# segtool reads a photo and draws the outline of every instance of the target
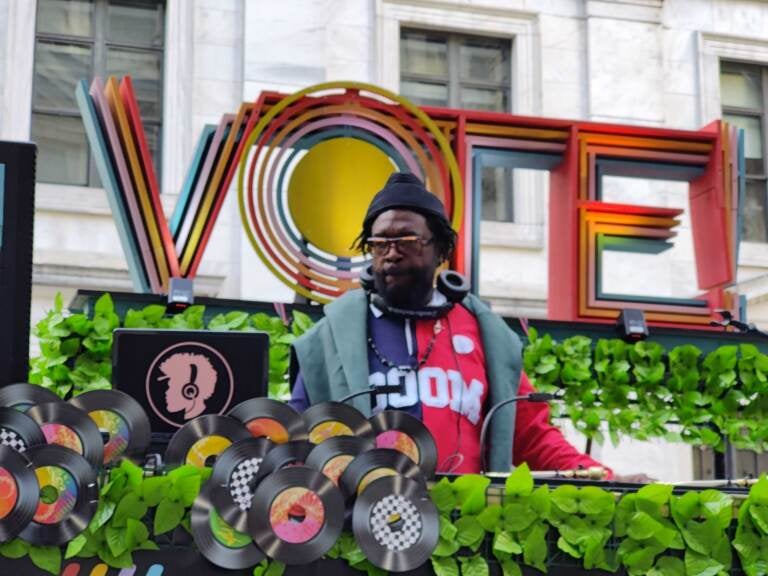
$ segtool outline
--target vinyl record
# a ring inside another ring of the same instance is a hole
[[[0,406],[12,408],[24,412],[34,405],[49,402],[57,402],[61,401],[57,394],[41,386],[27,383],[15,383],[0,387]]]
[[[332,547],[341,533],[344,521],[344,504],[342,496],[337,487],[321,473],[304,466],[295,466],[281,469],[268,476],[257,486],[248,516],[249,532],[258,546],[268,557],[286,564],[306,564],[318,559]]]
[[[143,454],[149,445],[151,437],[150,423],[147,414],[138,402],[130,396],[122,392],[114,390],[95,390],[84,393],[69,400],[69,403],[87,413],[97,426],[102,436],[103,448],[103,461],[105,465],[116,463],[124,455],[130,456]]]
[[[320,471],[330,479],[334,484],[338,486],[340,476],[352,460],[361,453],[374,447],[373,440],[351,436],[336,436],[328,439],[313,447],[306,460],[306,465]]]
[[[352,527],[355,538],[366,557],[373,565],[389,572],[403,572],[417,568],[429,559],[439,540],[439,514],[431,499],[417,482],[401,476],[379,478],[372,482],[356,500],[353,510]]]
[[[383,477],[400,475],[414,480],[426,490],[426,484],[425,479],[419,467],[408,457],[396,450],[384,448],[377,448],[362,453],[352,460],[340,477],[339,486],[344,496],[348,500],[360,495],[363,491],[373,480]]]
[[[206,484],[201,490],[194,503],[191,510],[191,531],[196,545],[205,558],[214,564],[225,569],[237,570],[252,567],[264,559],[264,555],[253,542],[250,535],[236,530],[221,518],[211,500],[211,484]]]
[[[202,415],[187,423],[174,434],[169,443],[165,453],[166,463],[170,466],[179,466],[185,464],[190,464],[200,468],[212,465],[212,461],[227,449],[232,443],[251,437],[246,428],[238,421],[227,416],[215,415]]]
[[[0,543],[6,542],[16,537],[32,520],[38,505],[39,487],[37,479],[30,462],[24,455],[6,446],[0,445]]]
[[[373,430],[372,426],[359,411],[349,405],[338,402],[323,402],[311,406],[302,414],[308,433],[308,440],[314,444],[319,444],[330,437],[343,436],[356,436],[366,438],[373,438]]]
[[[254,484],[258,484],[264,477],[280,469],[291,466],[304,466],[308,457],[314,446],[314,445],[304,439],[303,441],[293,441],[273,447],[265,456],[260,468],[254,479]]]
[[[68,448],[54,444],[32,447],[26,452],[38,481],[41,495],[33,519],[20,534],[21,539],[37,545],[61,545],[72,539],[86,529],[97,508],[99,495],[95,470],[84,457]]]
[[[373,427],[376,438],[376,448],[390,448],[400,451],[418,464],[427,479],[433,479],[437,464],[437,450],[435,440],[426,426],[418,419],[405,412],[397,410],[385,410],[376,414],[369,419]]]
[[[265,456],[275,445],[265,437],[243,439],[230,445],[216,460],[211,477],[208,482],[211,487],[209,494],[212,503],[223,521],[239,532],[247,532],[247,513],[250,508],[255,486],[255,476],[259,471]]]
[[[4,407],[0,407],[0,445],[6,446],[18,452],[23,452],[33,446],[46,444],[46,439],[41,429],[37,423],[26,414],[12,408]]]
[[[288,405],[282,402],[266,398],[253,398],[236,405],[227,415],[241,421],[254,437],[267,437],[275,444],[281,444],[293,440],[307,440],[307,430],[301,415]]]
[[[101,467],[103,460],[104,446],[101,434],[96,425],[83,410],[64,402],[51,402],[39,404],[30,408],[26,414],[36,421],[42,430],[48,443],[60,445],[71,449],[81,455],[94,467]]]

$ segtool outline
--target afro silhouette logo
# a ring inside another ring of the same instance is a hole
[[[197,342],[184,342],[170,346],[157,355],[151,365],[146,378],[146,392],[149,403],[154,413],[162,420],[176,427],[180,427],[190,420],[202,414],[224,414],[228,409],[234,393],[234,381],[230,365],[218,351],[207,345]]]

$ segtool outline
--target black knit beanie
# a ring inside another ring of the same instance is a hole
[[[419,178],[410,173],[396,172],[390,176],[383,189],[375,195],[368,208],[363,225],[364,229],[371,224],[382,213],[388,210],[397,208],[411,210],[426,215],[435,215],[447,223],[448,221],[443,203],[437,196],[429,192]]]

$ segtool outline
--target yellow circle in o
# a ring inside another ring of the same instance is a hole
[[[288,186],[288,205],[292,218],[303,237],[320,249],[335,256],[350,257],[357,254],[349,247],[360,232],[367,207],[375,194],[383,187],[390,174],[395,171],[395,166],[388,156],[377,147],[360,139],[349,137],[339,137],[322,142],[312,147],[298,162],[291,176]]]

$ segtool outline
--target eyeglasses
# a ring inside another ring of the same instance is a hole
[[[366,239],[366,250],[376,256],[383,256],[387,254],[391,246],[394,246],[401,255],[416,255],[420,253],[423,247],[433,242],[433,238],[425,239],[417,235],[411,235],[407,236],[395,237],[390,238],[386,237],[370,237]]]

